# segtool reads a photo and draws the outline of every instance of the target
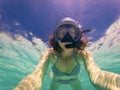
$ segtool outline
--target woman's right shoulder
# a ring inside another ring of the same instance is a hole
[[[52,63],[56,61],[56,54],[53,48],[51,48],[48,50],[49,54],[49,58],[51,62]]]
[[[49,48],[46,52],[47,53],[49,57],[51,57],[55,56],[55,52],[53,48]]]
[[[44,60],[50,60],[50,61],[54,58],[52,57],[56,57],[55,56],[53,48],[50,48],[47,50],[43,53],[42,52],[42,57]],[[46,59],[44,59],[44,58],[45,58]]]
[[[54,53],[54,52],[53,48],[50,48],[43,53],[44,54],[50,55],[50,54]]]
[[[55,53],[53,48],[49,48],[48,51],[48,52],[50,55]]]

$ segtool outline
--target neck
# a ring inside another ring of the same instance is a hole
[[[63,56],[61,57],[71,57],[73,54],[74,49],[72,48],[70,49],[64,49],[61,55]]]

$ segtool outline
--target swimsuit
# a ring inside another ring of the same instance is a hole
[[[75,55],[74,59],[77,64],[74,68],[72,72],[69,74],[65,73],[61,71],[56,67],[56,63],[58,62],[58,57],[55,63],[52,67],[52,69],[53,73],[57,76],[61,76],[59,77],[64,76],[77,76],[79,74],[80,68],[80,64],[77,59]],[[76,79],[70,79],[68,80],[58,80],[59,82],[64,83],[68,83]]]

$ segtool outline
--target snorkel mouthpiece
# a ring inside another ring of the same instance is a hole
[[[78,46],[78,42],[76,41],[77,42],[73,42],[70,44],[65,45],[66,48],[74,48]]]

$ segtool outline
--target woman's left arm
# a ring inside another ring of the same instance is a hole
[[[106,90],[106,89],[109,90],[120,90],[120,75],[118,74],[106,71],[100,69],[94,60],[93,56],[91,52],[86,50],[82,50],[80,54],[83,58],[83,61],[84,63],[89,76],[92,82],[95,86],[98,86],[105,89]]]

